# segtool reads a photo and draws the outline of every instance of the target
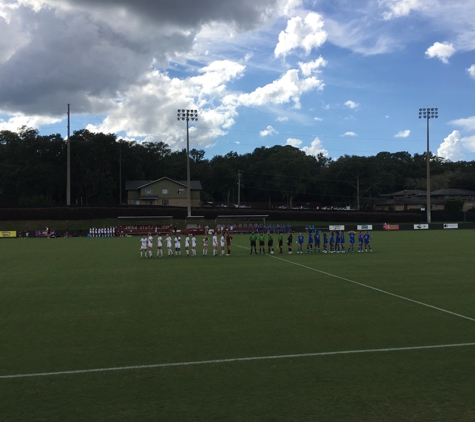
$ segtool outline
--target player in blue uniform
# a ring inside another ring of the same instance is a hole
[[[341,239],[340,232],[336,232],[335,235],[335,247],[336,253],[340,253],[341,247]]]
[[[340,235],[341,251],[343,253],[345,253],[345,233],[342,231],[340,231]]]
[[[372,252],[372,249],[370,244],[371,236],[368,232],[367,230],[363,237],[364,239],[364,250],[366,253],[369,249],[370,252]]]
[[[358,252],[363,252],[363,235],[362,231],[359,231],[358,236]]]
[[[355,232],[351,230],[351,231],[348,232],[349,236],[349,246],[348,251],[354,252],[355,234]]]
[[[324,233],[323,236],[323,253],[328,253],[328,238],[327,233]]]
[[[313,234],[310,229],[309,233],[308,231],[307,248],[307,253],[312,253],[314,252],[313,247]]]
[[[332,230],[330,233],[329,245],[330,243],[330,253],[334,253],[335,251],[335,234]]]
[[[317,230],[316,229],[314,236],[315,250],[319,252],[319,253],[321,252],[320,247],[320,232]]]
[[[303,253],[302,250],[303,250],[304,236],[303,237],[302,233],[298,233],[300,234],[297,237],[297,253]]]

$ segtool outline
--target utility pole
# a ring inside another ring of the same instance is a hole
[[[357,176],[357,209],[359,212],[360,208],[360,188],[359,177],[359,173]]]
[[[122,165],[121,148],[121,144],[119,140],[119,205],[122,205]]]
[[[242,171],[238,170],[238,207],[240,207],[240,198],[241,182],[241,172]]]
[[[67,187],[66,198],[67,206],[71,206],[71,191],[70,170],[70,104],[68,104],[67,111],[67,122],[68,120],[67,129]]]

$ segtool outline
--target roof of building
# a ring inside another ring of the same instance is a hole
[[[377,205],[391,205],[389,206],[398,205],[425,205],[427,201],[426,196],[409,196],[407,197],[397,197],[389,199],[385,198],[375,199],[374,204]],[[443,199],[431,198],[431,205],[442,205],[446,202]]]
[[[427,191],[423,190],[413,190],[407,189],[409,190],[404,190],[387,194],[382,194],[379,196],[384,197],[394,197],[392,196],[401,197],[424,196],[425,196]]]
[[[138,190],[144,187],[162,180],[168,180],[178,184],[183,185],[183,187],[187,187],[187,181],[176,181],[167,177],[163,177],[155,180],[130,180],[126,181],[125,186],[125,190]],[[203,189],[200,181],[195,181],[190,181],[190,186],[192,190],[201,190]]]
[[[431,191],[431,196],[475,196],[475,191],[466,190],[462,189],[440,189],[442,190]]]

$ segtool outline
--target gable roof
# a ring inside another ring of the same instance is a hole
[[[125,186],[125,190],[129,191],[130,190],[138,190],[144,187],[162,180],[168,180],[175,183],[179,184],[186,188],[187,186],[187,181],[176,181],[167,177],[163,177],[155,180],[130,180],[126,181]],[[190,181],[190,186],[192,190],[202,190],[202,186],[200,181]]]
[[[439,196],[475,196],[475,191],[466,190],[462,189],[440,189],[442,190],[431,191],[431,197],[432,195]]]

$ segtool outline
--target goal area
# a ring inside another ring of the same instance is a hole
[[[202,235],[205,233],[204,216],[188,216],[185,220],[185,228],[184,233],[187,234]]]
[[[173,216],[120,216],[117,217],[119,229],[119,233],[123,233],[123,235],[145,235],[149,233],[156,234],[166,234],[173,230]]]
[[[265,226],[266,219],[269,215],[218,215],[215,220],[215,229],[219,232],[228,231],[239,234],[240,233],[248,233],[254,231],[262,230]]]

